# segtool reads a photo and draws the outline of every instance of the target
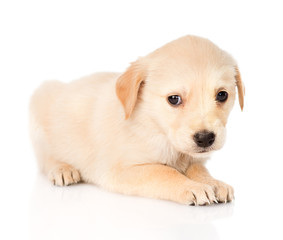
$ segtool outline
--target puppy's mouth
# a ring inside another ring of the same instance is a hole
[[[195,152],[198,153],[206,153],[212,151],[208,149],[202,149],[202,150]]]
[[[206,153],[211,152],[215,150],[215,146],[213,143],[213,145],[206,147],[204,147],[194,146],[194,149],[193,149],[195,153]]]
[[[208,157],[216,150],[212,147],[208,147],[206,148],[196,148],[191,155],[195,157]]]

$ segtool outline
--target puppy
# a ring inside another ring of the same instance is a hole
[[[186,36],[169,43],[135,62],[123,73],[98,73],[66,84],[58,81],[46,81],[32,96],[30,106],[30,124],[31,136],[40,168],[54,184],[60,186],[73,184],[82,181],[95,184],[108,190],[120,193],[174,201],[182,204],[203,205],[220,202],[230,202],[233,198],[233,187],[211,177],[204,165],[210,154],[223,146],[225,139],[225,127],[228,116],[233,106],[237,87],[240,105],[243,110],[244,103],[244,90],[237,64],[231,56],[206,39],[194,36]]]

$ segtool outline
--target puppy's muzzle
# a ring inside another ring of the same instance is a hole
[[[210,132],[205,130],[203,131],[197,132],[193,137],[194,140],[198,147],[200,147],[205,148],[210,146],[214,143],[216,135],[212,132]]]

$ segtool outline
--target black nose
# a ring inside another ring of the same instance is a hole
[[[202,147],[207,147],[211,146],[214,143],[215,139],[215,134],[213,132],[203,131],[199,131],[201,132],[197,132],[193,137],[194,140],[197,145],[197,146]]]

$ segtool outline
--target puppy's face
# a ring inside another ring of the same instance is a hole
[[[168,44],[134,63],[125,74],[121,76],[117,83],[117,94],[124,106],[127,118],[135,111],[136,116],[146,115],[149,120],[153,121],[160,130],[168,139],[177,151],[196,157],[206,157],[212,152],[219,149],[223,146],[225,139],[225,126],[227,122],[228,116],[234,104],[236,92],[235,87],[238,86],[241,107],[243,107],[243,91],[242,84],[236,64],[232,57],[207,40],[201,38],[188,36],[174,41]],[[131,97],[136,100],[131,102]],[[139,102],[137,100],[139,94]]]

